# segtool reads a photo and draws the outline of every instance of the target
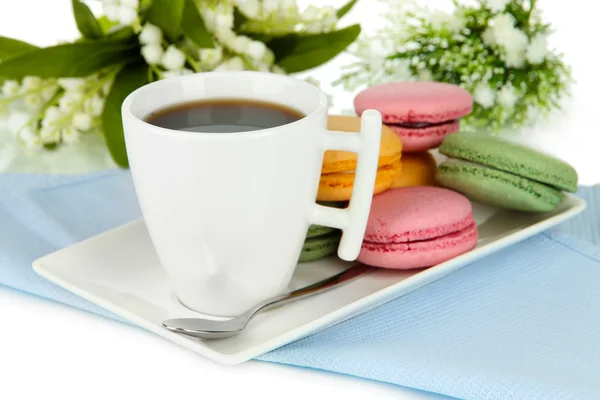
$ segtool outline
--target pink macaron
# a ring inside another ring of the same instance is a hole
[[[365,264],[382,268],[405,269],[428,267],[438,264],[471,250],[477,245],[478,231],[472,215],[472,206],[468,199],[459,193],[444,188],[419,186],[421,187],[407,187],[389,190],[380,195],[374,197],[362,247],[358,260]]]
[[[354,102],[356,113],[360,116],[366,109],[375,109],[381,112],[384,123],[394,129],[402,139],[404,152],[412,152],[423,151],[438,147],[447,134],[458,131],[460,127],[460,118],[471,113],[473,106],[473,99],[470,93],[457,85],[437,82],[405,81],[374,86],[359,93]]]

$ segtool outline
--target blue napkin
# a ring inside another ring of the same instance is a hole
[[[476,262],[449,276],[360,316],[261,356],[261,360],[321,369],[373,379],[466,399],[600,399],[600,248],[595,246],[600,242],[600,187],[581,188],[579,195],[589,202],[588,210],[584,214],[556,228]],[[11,175],[0,176],[0,283],[18,289],[112,318],[116,316],[38,277],[29,266],[38,257],[139,217],[140,213],[129,174],[120,170],[85,176]]]

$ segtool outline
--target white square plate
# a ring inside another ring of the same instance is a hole
[[[426,270],[410,271],[396,271],[382,270],[360,278],[328,292],[259,314],[239,336],[216,340],[205,340],[187,337],[167,330],[160,325],[165,318],[192,317],[200,315],[181,305],[169,287],[166,276],[160,265],[143,221],[136,221],[41,258],[34,262],[35,271],[60,286],[152,332],[223,364],[237,364],[293,341],[357,315],[443,277],[480,258],[532,236],[572,217],[584,210],[586,202],[569,194],[560,206],[551,213],[541,214],[517,213],[474,204],[474,215],[480,235],[477,247],[472,251]],[[290,287],[298,288],[317,281],[347,268],[349,264],[332,257],[311,263],[299,264]]]

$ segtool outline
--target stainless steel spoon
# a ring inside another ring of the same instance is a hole
[[[358,277],[373,271],[375,268],[359,264],[333,276],[308,286],[267,300],[250,309],[244,313],[238,316],[217,320],[202,318],[182,318],[165,320],[162,325],[171,331],[194,337],[206,339],[215,339],[229,337],[238,334],[246,327],[248,323],[257,313],[317,294],[322,293],[336,287],[340,286],[353,280]]]

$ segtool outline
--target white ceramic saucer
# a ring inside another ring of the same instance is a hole
[[[382,270],[356,280],[337,289],[260,314],[254,319],[243,333],[234,337],[216,340],[204,340],[186,337],[163,328],[161,322],[165,319],[200,315],[181,305],[171,290],[155,253],[143,221],[136,221],[46,256],[34,262],[36,272],[68,290],[126,319],[170,340],[223,364],[237,364],[371,309],[438,279],[484,256],[497,251],[549,228],[576,215],[585,208],[585,201],[569,195],[554,212],[546,214],[528,214],[505,211],[474,204],[474,214],[480,237],[477,248],[465,254],[426,270],[412,271],[392,271]],[[298,266],[291,287],[296,288],[315,282],[350,266],[333,257]]]

